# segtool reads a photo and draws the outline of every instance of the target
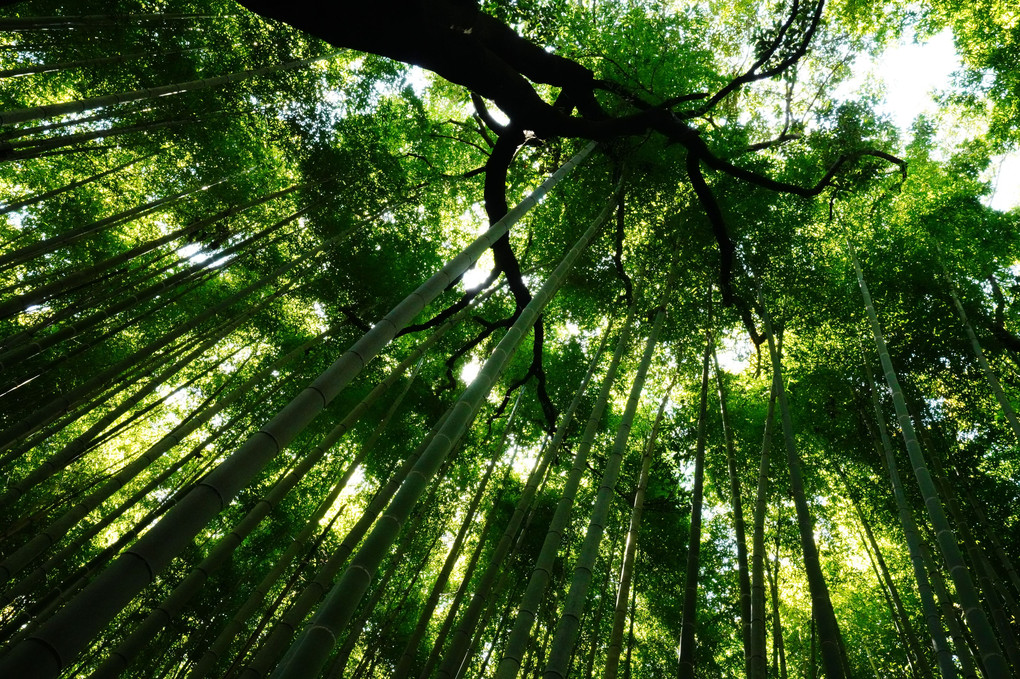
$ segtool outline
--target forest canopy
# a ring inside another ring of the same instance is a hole
[[[879,677],[1020,679],[1020,418],[1020,209],[992,209],[996,163],[1020,142],[1020,13],[1003,2],[544,0],[390,0],[379,3],[239,0],[6,0],[0,12],[0,676],[21,677],[699,677]],[[930,111],[902,130],[884,113],[881,89],[845,96],[856,65],[911,37],[923,40],[950,31],[962,66]]]

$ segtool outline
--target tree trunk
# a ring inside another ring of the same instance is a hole
[[[466,511],[464,520],[448,552],[447,557],[432,588],[410,637],[405,646],[396,668],[392,674],[396,677],[403,677],[408,675],[421,641],[425,634],[441,595],[447,584],[476,513],[496,465],[505,451],[506,440],[514,420],[523,390],[521,389],[501,434],[501,438],[492,452],[492,457],[484,475],[478,485]],[[506,467],[513,468],[513,457]]]
[[[292,402],[266,427],[217,468],[203,486],[198,486],[139,541],[131,551],[132,559],[121,558],[59,615],[41,630],[39,641],[28,639],[4,661],[16,673],[37,672],[45,677],[56,674],[69,658],[77,654],[109,619],[169,563],[170,559],[188,544],[193,536],[284,446],[310,421],[314,418],[378,351],[430,301],[463,272],[486,247],[508,227],[505,220],[491,229],[379,323]],[[46,647],[51,636],[58,647]]]
[[[691,505],[690,529],[684,583],[684,595],[682,609],[682,622],[678,655],[678,679],[690,679],[694,677],[697,659],[696,654],[697,601],[700,564],[700,552],[702,532],[702,511],[704,488],[704,465],[707,428],[707,402],[713,338],[712,333],[711,294],[710,290],[708,320],[706,330],[701,382],[693,485]]]
[[[394,498],[382,520],[378,522],[348,569],[324,600],[308,627],[295,644],[289,663],[280,666],[274,676],[283,679],[303,677],[319,671],[327,659],[334,643],[336,632],[350,619],[354,607],[363,595],[386,550],[393,541],[428,482],[470,425],[489,392],[530,329],[563,282],[575,263],[608,218],[614,205],[610,203],[571,249],[521,313],[456,404],[451,415]]]
[[[97,181],[155,156],[157,153],[150,153],[132,159],[107,170],[100,172],[80,180],[75,181],[55,189],[31,196],[17,199],[0,207],[0,215],[18,211],[33,204],[52,198],[89,183]]]
[[[766,623],[767,614],[766,601],[766,589],[764,573],[765,554],[764,528],[767,511],[767,500],[770,471],[770,458],[776,396],[775,378],[773,377],[765,423],[753,519],[752,552],[751,614],[750,653],[748,663],[748,679],[766,679],[768,665]],[[781,345],[777,349],[777,354],[781,354]]]
[[[299,69],[321,61],[331,59],[343,53],[343,50],[336,50],[320,56],[219,76],[137,90],[99,96],[61,103],[0,112],[0,126],[52,117],[59,115],[80,113],[109,106],[144,100],[155,100],[182,93],[213,88],[259,76]]]
[[[759,300],[773,368],[774,384],[779,405],[793,495],[813,610],[817,620],[822,657],[826,679],[842,679],[848,672],[841,650],[840,634],[814,540],[814,522],[808,506],[800,466],[791,416],[782,379],[781,362],[774,337],[771,319],[765,308],[764,301],[759,292]]]
[[[746,534],[741,495],[740,479],[737,468],[733,442],[729,424],[725,389],[714,347],[712,354],[714,364],[720,407],[722,430],[726,452],[728,474],[730,483],[730,492],[737,552],[741,618],[741,632],[745,661],[745,672],[750,676],[751,636],[751,589],[746,538]]]
[[[585,427],[544,541],[526,588],[513,626],[511,630],[496,672],[497,679],[514,679],[519,671],[530,639],[531,629],[538,614],[538,610],[551,578],[552,568],[565,531],[569,523],[570,514],[580,481],[586,469],[587,461],[603,413],[607,404],[618,369],[628,348],[636,306],[632,304],[624,324],[599,394]]]
[[[466,658],[475,626],[486,605],[486,600],[507,556],[513,547],[524,517],[535,498],[539,483],[544,479],[552,461],[556,456],[581,404],[584,393],[597,367],[608,341],[613,325],[610,320],[571,403],[558,421],[555,434],[530,475],[512,516],[492,554],[461,622],[455,630],[438,676],[455,679]],[[429,677],[443,645],[445,634],[441,634],[420,678]],[[626,323],[633,319],[629,316]]]
[[[1017,442],[1020,442],[1020,421],[1009,399],[1004,392],[999,381],[991,369],[985,356],[979,341],[959,298],[955,284],[950,277],[949,272],[942,263],[942,270],[953,304],[963,326],[979,365],[1012,431]]]

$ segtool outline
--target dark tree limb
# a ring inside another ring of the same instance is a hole
[[[337,308],[347,320],[358,329],[363,332],[368,332],[371,328],[371,326],[359,317],[354,311],[352,307],[342,305]]]
[[[693,111],[674,113],[671,107],[684,101],[706,100],[706,94],[685,94],[655,106],[621,87],[597,81],[589,69],[531,43],[494,17],[484,14],[473,3],[445,0],[417,3],[388,0],[370,5],[340,0],[332,8],[346,18],[340,22],[321,22],[319,7],[308,0],[275,3],[264,0],[240,0],[243,5],[263,15],[279,19],[336,45],[362,50],[426,68],[472,91],[474,100],[489,99],[512,120],[501,131],[486,164],[485,205],[491,222],[507,214],[505,191],[507,170],[528,129],[542,138],[563,137],[609,140],[656,131],[688,149],[691,180],[707,212],[721,250],[720,285],[726,304],[737,303],[731,284],[733,252],[718,206],[701,173],[701,165],[762,188],[807,198],[817,196],[829,187],[846,164],[867,154],[899,165],[904,174],[906,163],[881,151],[865,149],[842,155],[814,186],[805,187],[777,180],[738,166],[710,151],[701,135],[683,119],[708,112],[726,96],[746,84],[782,74],[806,54],[820,23],[825,0],[818,1],[809,17],[804,16],[800,0],[793,0],[789,15],[752,66]],[[492,247],[497,270],[505,274],[519,310],[531,299],[507,235]],[[638,112],[618,117],[608,117],[594,96],[595,89],[609,90],[629,101]],[[561,88],[557,101],[551,104],[540,97],[533,84],[545,84]],[[737,304],[745,323],[751,320],[749,307]],[[791,52],[770,67],[786,44]],[[807,21],[807,27],[798,29],[798,21]]]
[[[547,391],[547,382],[543,364],[544,346],[544,328],[543,317],[540,316],[534,327],[534,336],[532,356],[532,361],[526,374],[511,385],[511,391],[526,384],[533,376],[536,380],[537,393],[546,423],[545,429],[550,436],[555,433],[555,425],[558,414],[556,409],[553,405]]]
[[[459,142],[476,148],[484,154],[488,155],[491,151],[474,142],[468,141],[455,136],[437,133],[432,133],[430,136],[434,138],[444,138]]]
[[[750,145],[734,155],[741,155],[759,151],[780,146],[790,141],[798,140],[802,138],[802,134],[784,132],[777,137],[773,139],[755,143]]]
[[[508,318],[492,323],[490,323],[478,317],[473,317],[477,320],[481,320],[484,326],[482,331],[455,351],[451,355],[445,362],[447,379],[447,383],[439,391],[456,388],[456,379],[453,372],[457,362],[468,352],[485,340],[497,329],[501,327],[505,327],[509,328],[513,322],[513,318]]]
[[[479,120],[484,123],[485,127],[492,131],[498,136],[505,132],[506,126],[496,121],[487,107],[483,98],[472,91],[471,99],[476,111]]]
[[[807,188],[772,179],[736,166],[712,154],[697,132],[666,108],[656,107],[618,118],[608,118],[593,96],[597,84],[590,70],[570,60],[548,52],[520,36],[504,24],[470,6],[441,1],[410,5],[395,1],[369,7],[346,0],[338,3],[347,20],[340,22],[320,22],[318,8],[306,0],[275,4],[264,0],[240,0],[243,5],[263,15],[282,20],[336,45],[363,50],[426,68],[496,103],[518,130],[532,130],[537,135],[608,140],[655,130],[697,154],[706,166],[770,190],[813,198],[824,190],[849,158],[845,156],[813,187]],[[764,61],[736,80],[738,85],[779,74],[805,53],[818,23],[822,5],[818,5],[806,33],[794,53],[772,68],[757,72]],[[532,82],[561,87],[561,101],[556,105],[545,102],[533,87]],[[777,36],[772,54],[777,50],[784,36]],[[795,11],[785,25],[792,25]],[[579,118],[569,114],[576,107]]]
[[[615,248],[613,258],[615,268],[624,286],[624,297],[627,305],[630,306],[633,302],[633,284],[631,279],[624,269],[622,259],[625,230],[625,210],[624,193],[622,189],[618,198],[618,204],[616,217]]]
[[[718,246],[720,255],[719,287],[723,303],[728,306],[733,304],[732,274],[735,249],[729,234],[718,202],[702,175],[698,157],[690,152],[687,157],[686,170],[692,186],[707,216]]]
[[[459,300],[432,318],[420,324],[407,326],[396,335],[398,337],[408,333],[417,332],[436,327],[444,322],[456,313],[467,306],[479,293],[487,288],[495,279],[499,274],[494,268],[488,275],[481,285],[474,289],[466,291]]]
[[[794,51],[774,67],[759,71],[777,52],[797,18],[800,7],[799,0],[793,0],[789,16],[777,33],[775,37],[751,67],[743,74],[732,80],[705,103],[701,109],[702,113],[709,110],[730,94],[746,84],[770,78],[780,74],[798,61],[806,54],[809,45],[818,27],[824,4],[824,0],[819,1],[811,18],[811,22]]]
[[[490,224],[494,224],[508,213],[509,209],[506,198],[507,173],[515,154],[526,139],[523,130],[511,125],[499,136],[485,167],[484,204]],[[519,262],[510,244],[510,236],[509,231],[495,242],[492,247],[496,273],[504,273],[509,288],[514,297],[516,306],[515,315],[521,311],[532,298],[531,294],[523,280]]]

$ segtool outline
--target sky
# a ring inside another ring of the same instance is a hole
[[[943,112],[932,97],[935,91],[951,89],[953,72],[961,68],[954,46],[951,32],[947,29],[923,43],[915,43],[909,34],[901,43],[889,48],[876,59],[860,57],[854,66],[854,77],[837,89],[837,97],[852,99],[865,88],[871,89],[876,82],[883,86],[884,96],[879,111],[888,115],[908,138],[911,125],[918,114],[925,113],[938,117]],[[987,179],[992,182],[994,193],[986,203],[998,210],[1008,210],[1020,204],[1020,154],[1014,153],[1006,157],[994,157]],[[939,133],[946,138],[954,137],[961,141],[977,131],[967,131],[959,122],[943,115]]]

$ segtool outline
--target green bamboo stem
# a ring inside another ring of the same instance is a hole
[[[725,387],[714,346],[712,356],[720,405],[720,412],[730,486],[730,493],[737,552],[741,618],[741,636],[743,644],[745,661],[745,672],[750,675],[749,667],[751,651],[751,587],[746,537],[746,529],[741,498],[740,479],[736,464],[736,458],[732,436],[730,429]]]
[[[959,614],[959,609],[953,600],[940,570],[934,560],[926,543],[921,541],[919,547],[924,566],[931,575],[932,588],[936,596],[952,640],[956,658],[959,659],[962,674],[965,679],[976,679],[980,675],[986,675],[979,656],[973,651],[973,642],[968,633]]]
[[[201,193],[215,186],[226,183],[229,178],[223,178],[209,184],[199,183],[188,188],[132,207],[89,224],[65,231],[57,235],[20,248],[0,256],[0,270],[24,263],[65,246],[73,244],[104,229],[120,224],[130,222],[163,207],[170,206],[184,199]]]
[[[97,139],[108,139],[119,136],[136,133],[149,133],[156,130],[174,127],[209,119],[191,115],[180,118],[142,122],[134,124],[49,137],[44,139],[24,139],[17,141],[0,141],[0,163],[22,161],[45,156],[50,151],[71,146],[80,147],[87,142]]]
[[[56,189],[33,195],[15,199],[11,202],[0,206],[0,214],[4,214],[19,211],[26,207],[60,195],[66,192],[116,173],[135,164],[153,158],[158,153],[151,153],[137,157],[113,167],[80,180],[69,183]]]
[[[147,241],[87,267],[69,272],[62,272],[58,280],[33,286],[29,291],[12,297],[0,304],[0,319],[20,313],[32,305],[37,305],[75,289],[102,280],[105,273],[119,266],[171,243],[182,241],[186,237],[229,217],[237,215],[302,189],[316,186],[332,179],[328,178],[324,180],[293,185],[242,203],[232,205],[214,214],[190,223],[154,240]],[[97,225],[110,225],[112,217],[84,228],[90,232],[98,229]],[[53,238],[37,245],[53,244]],[[75,232],[76,238],[81,232]]]
[[[251,317],[255,308],[219,326],[207,338],[191,351],[167,367],[102,416],[87,430],[51,456],[27,476],[14,484],[0,496],[0,508],[7,507],[23,496],[32,488],[64,469],[83,456],[96,438],[113,423],[153,393],[156,389],[165,385],[179,372],[228,336]],[[168,364],[174,356],[168,354],[164,359]]]
[[[583,542],[576,561],[573,575],[562,613],[555,629],[552,644],[543,675],[546,679],[565,678],[585,607],[585,602],[594,571],[599,549],[626,451],[630,433],[661,331],[666,319],[666,310],[676,278],[676,265],[671,271],[636,373],[628,400],[621,418],[596,496]]]
[[[391,311],[276,416],[186,495],[150,530],[37,632],[14,647],[0,663],[0,672],[25,677],[54,677],[70,664],[98,632],[178,555],[213,517],[217,515],[244,486],[348,385],[366,363],[376,356],[422,309],[458,278],[519,219],[564,176],[596,147],[593,142],[558,170],[546,182]]]
[[[323,55],[250,70],[241,71],[225,75],[166,85],[76,100],[67,102],[0,112],[0,126],[52,117],[59,115],[79,113],[105,107],[143,100],[152,100],[188,92],[214,88],[259,76],[299,69],[321,61],[332,59],[345,52],[342,50],[334,50]]]
[[[131,309],[143,302],[154,298],[175,287],[189,282],[193,279],[207,280],[218,272],[227,269],[235,260],[234,255],[308,212],[309,207],[305,207],[251,236],[217,253],[215,258],[191,263],[183,269],[138,291],[131,292],[125,297],[85,317],[61,324],[60,329],[32,342],[17,342],[17,337],[10,342],[5,342],[5,346],[17,345],[0,353],[0,365],[10,365],[28,358],[54,345],[82,334],[87,330],[120,313]],[[27,331],[23,334],[26,340],[33,335]],[[55,324],[63,319],[57,318],[50,322]],[[269,245],[261,242],[260,246]]]
[[[773,368],[774,386],[780,410],[781,421],[787,453],[787,457],[801,543],[814,614],[817,621],[824,672],[827,679],[841,679],[847,675],[848,670],[843,656],[839,630],[814,540],[814,522],[807,503],[791,415],[782,379],[781,362],[773,332],[773,326],[760,292],[759,301]]]
[[[699,402],[699,409],[696,444],[688,547],[684,581],[680,641],[678,651],[678,679],[690,679],[694,677],[696,666],[696,657],[697,599],[700,568],[700,555],[704,486],[704,467],[707,426],[707,407],[710,361],[712,354],[712,318],[710,289],[708,319],[705,340]]]
[[[661,423],[669,397],[668,388],[662,399],[642,455],[642,461],[633,503],[630,522],[624,554],[621,567],[614,611],[613,624],[608,645],[606,661],[602,676],[606,679],[615,679],[618,673],[624,633],[628,610],[631,586],[633,580],[640,528],[643,515],[643,505],[651,463]]]
[[[855,499],[851,495],[851,500],[861,526],[858,535],[886,604],[894,628],[904,649],[906,660],[912,676],[918,679],[926,679],[932,676],[932,670],[910,626],[910,619],[905,610],[897,589],[889,573],[879,546]]]
[[[1016,441],[1020,442],[1020,420],[1010,400],[1002,388],[1001,384],[989,365],[973,327],[959,298],[956,286],[943,263],[942,270],[955,309],[959,317],[980,367],[1014,435]]]
[[[516,414],[523,392],[521,388],[503,429],[500,438],[494,449],[488,466],[465,512],[465,517],[451,546],[440,572],[435,581],[410,637],[405,645],[393,675],[398,678],[408,675],[420,643],[426,632],[430,621],[455,565],[479,505],[486,490],[497,463],[505,451],[505,444]],[[506,466],[508,470],[513,467],[514,455]]]
[[[335,484],[286,551],[263,578],[252,594],[235,614],[200,659],[189,675],[193,679],[200,679],[208,674],[219,660],[225,654],[234,638],[241,630],[245,622],[255,611],[292,560],[297,558],[314,531],[315,527],[332,505],[338,495],[347,484],[357,465],[352,463],[339,482]],[[356,459],[357,464],[371,451],[406,396],[422,364],[421,359],[400,395],[396,398],[368,438],[360,447],[360,452]]]
[[[334,427],[316,447],[304,454],[292,469],[274,484],[270,492],[256,503],[225,537],[220,539],[203,560],[198,564],[160,605],[152,609],[149,615],[130,636],[115,649],[93,675],[96,679],[116,677],[126,670],[132,660],[161,629],[172,621],[212,575],[229,562],[237,548],[280,503],[303,478],[349,430],[357,418],[369,406],[365,405]],[[341,477],[344,487],[370,451],[368,446],[362,446]],[[406,388],[397,401],[396,406],[406,393]],[[402,368],[396,375],[404,373]],[[411,376],[412,382],[417,373]]]
[[[477,377],[464,391],[446,422],[390,504],[350,566],[320,606],[312,621],[296,643],[289,663],[280,666],[273,676],[282,679],[304,677],[321,669],[335,643],[337,631],[349,620],[357,603],[367,589],[373,574],[431,478],[473,421],[488,394],[544,308],[556,293],[577,260],[607,220],[614,205],[610,203],[584,233],[521,312],[480,370]]]
[[[338,509],[323,528],[319,524],[350,479],[341,478],[319,504],[306,523],[271,568],[254,587],[248,597],[230,618],[188,673],[189,679],[200,679],[209,675],[220,661],[226,658],[232,643],[241,635],[247,622],[262,604],[293,562],[304,555],[295,568],[289,581],[284,584],[281,594],[288,593],[310,560],[333,530],[336,522],[346,512],[347,504]],[[317,530],[319,534],[311,545],[308,544]],[[239,657],[245,652],[242,648]]]
[[[785,653],[784,634],[779,605],[780,598],[779,593],[779,571],[780,567],[779,554],[779,518],[777,515],[776,538],[776,551],[770,568],[766,563],[766,575],[769,583],[773,622],[772,628],[773,648],[773,667],[779,679],[787,679],[788,675]]]
[[[476,588],[462,621],[454,632],[438,675],[447,679],[455,679],[466,658],[474,630],[505,559],[512,548],[528,509],[535,499],[539,484],[544,479],[552,461],[558,452],[572,424],[585,392],[606,347],[613,325],[610,320],[572,401],[557,423],[556,431],[552,440],[540,456],[535,468],[530,474],[513,514],[492,554]],[[418,679],[426,679],[437,661],[443,644],[438,642]]]
[[[765,555],[764,527],[766,519],[773,423],[776,398],[775,379],[773,378],[770,393],[764,431],[753,517],[751,564],[751,599],[750,650],[747,666],[749,679],[765,679],[767,672],[767,644],[766,623],[767,613],[764,571]],[[781,353],[781,345],[777,349],[777,354]]]
[[[199,48],[188,48],[161,53],[139,52],[87,59],[80,59],[71,61],[59,62],[0,70],[0,78],[8,78],[34,74],[38,74],[61,70],[90,67],[118,63],[148,57],[154,57],[165,58],[195,51]]]
[[[881,404],[870,365],[865,361],[863,365],[870,389],[882,451],[896,502],[899,519],[904,532],[926,623],[939,670],[942,679],[955,679],[958,675],[957,669],[953,660],[935,603],[928,575],[921,552],[919,534],[903,487]]]
[[[852,243],[847,239],[848,248],[887,383],[891,391],[897,418],[912,466],[922,494],[929,519],[936,533],[938,545],[948,568],[961,603],[968,626],[973,634],[978,647],[982,663],[991,677],[1008,677],[1010,673],[992,627],[982,607],[979,595],[968,570],[955,535],[944,512],[935,484],[917,440],[916,435],[897,376],[895,372],[862,270]]]
[[[423,441],[404,462],[394,475],[379,489],[353,527],[317,571],[312,579],[295,598],[284,616],[273,626],[257,654],[239,675],[244,679],[260,678],[267,674],[285,651],[293,636],[314,606],[321,601],[334,581],[336,575],[385,507],[391,500],[449,416],[449,409],[428,433]]]
[[[496,671],[496,679],[514,679],[520,670],[539,608],[552,575],[552,570],[563,535],[568,526],[572,508],[582,476],[587,470],[587,461],[619,368],[629,346],[636,306],[632,304],[622,327],[613,356],[602,383],[602,387],[586,424],[548,530],[520,604],[518,613]],[[451,673],[445,676],[453,678],[455,674]]]
[[[3,598],[4,602],[27,593],[40,581],[55,569],[64,565],[78,553],[86,544],[168,480],[185,466],[201,457],[204,451],[226,431],[234,427],[249,410],[241,415],[231,419],[217,428],[191,449],[113,508],[103,512],[99,518],[39,566],[17,580]],[[50,537],[65,534],[71,529],[70,522],[79,513],[80,505],[89,506],[92,502],[92,496],[88,496],[82,502],[78,503],[23,547],[24,551],[15,551],[4,562],[5,571],[10,568],[12,575],[20,569],[35,555],[41,554],[48,545]],[[190,479],[183,482],[172,492],[177,495],[196,479],[193,475]],[[212,462],[207,460],[200,468],[208,467]]]

